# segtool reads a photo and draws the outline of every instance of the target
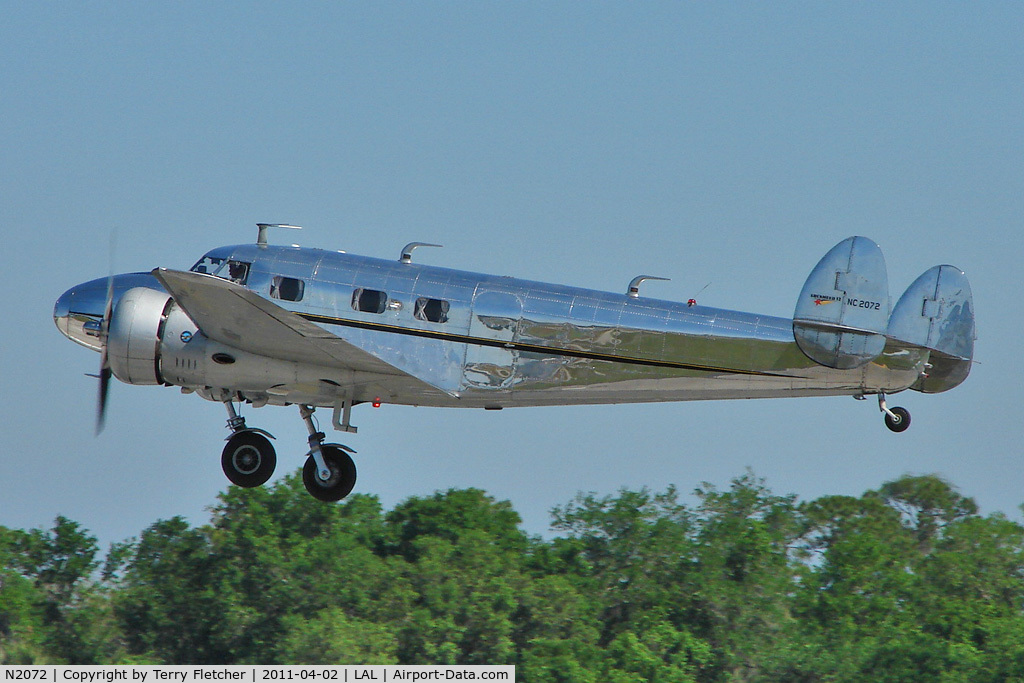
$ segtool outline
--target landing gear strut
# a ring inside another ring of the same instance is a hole
[[[308,406],[300,406],[300,412],[309,432],[308,442],[310,447],[309,455],[303,468],[303,483],[308,492],[320,501],[333,502],[340,500],[349,494],[354,487],[356,480],[356,467],[348,453],[355,453],[351,448],[338,444],[324,444],[325,434],[317,430],[312,418],[315,408]]]
[[[222,453],[221,463],[224,473],[233,484],[246,488],[256,487],[265,483],[272,475],[276,466],[276,451],[267,437],[274,438],[263,430],[246,427],[245,420],[237,414],[232,401],[229,397],[223,401],[229,414],[228,425],[233,431]]]
[[[885,414],[884,420],[887,428],[896,433],[902,432],[909,428],[911,420],[909,411],[901,407],[894,407],[890,409],[887,405],[884,393],[878,393],[879,410]]]
[[[235,395],[225,392],[221,399],[228,412],[228,427],[233,431],[222,453],[221,463],[224,473],[233,484],[247,488],[261,486],[273,475],[277,460],[275,450],[269,439],[275,438],[264,430],[247,427],[244,418],[238,415],[233,402]],[[309,494],[322,501],[334,502],[342,499],[353,490],[356,480],[356,467],[349,454],[356,451],[342,444],[324,444],[325,434],[317,429],[313,419],[315,408],[303,404],[299,410],[309,432],[309,449],[303,469],[303,483]],[[334,422],[347,431],[356,431],[349,423],[350,403],[343,406],[344,424],[338,422],[339,412],[336,408]]]

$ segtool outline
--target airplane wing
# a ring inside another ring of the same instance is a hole
[[[437,394],[438,388],[399,369],[293,313],[228,280],[205,274],[157,268],[152,273],[208,338],[244,351],[281,359],[385,376],[398,380],[406,387],[412,382],[414,392]]]

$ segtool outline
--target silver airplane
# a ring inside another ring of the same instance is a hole
[[[434,267],[412,262],[415,248],[438,245],[413,242],[402,249],[398,260],[383,260],[328,250],[268,245],[268,229],[296,226],[260,224],[257,244],[222,247],[208,252],[188,271],[163,269],[101,278],[72,287],[57,300],[53,316],[58,329],[71,340],[101,353],[97,431],[102,428],[111,375],[128,384],[173,386],[226,406],[230,433],[220,461],[229,481],[244,488],[263,485],[275,471],[276,454],[267,431],[247,426],[234,404],[297,405],[310,435],[302,479],[309,493],[323,501],[340,501],[355,487],[356,469],[347,446],[327,443],[312,419],[316,408],[330,408],[336,430],[355,433],[350,410],[363,402],[499,410],[507,407],[842,395],[863,399],[876,394],[887,427],[899,433],[911,424],[907,409],[887,406],[886,395],[909,389],[932,394],[957,387],[970,373],[975,337],[972,291],[963,271],[945,264],[925,271],[891,307],[885,262],[878,245],[864,237],[849,237],[830,250],[812,271],[797,300],[793,318],[780,318],[641,297],[642,281],[662,278],[639,275],[619,294]]]

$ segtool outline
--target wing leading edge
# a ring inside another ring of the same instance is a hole
[[[372,374],[401,381],[406,386],[413,381],[422,392],[453,394],[399,369],[309,321],[263,298],[242,286],[212,275],[158,268],[151,272],[208,338],[247,352],[280,359]]]

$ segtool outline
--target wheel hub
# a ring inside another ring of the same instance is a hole
[[[336,484],[340,475],[340,471],[329,463],[327,463],[327,470],[318,470],[316,478],[317,483],[326,488],[330,488]],[[326,478],[322,475],[329,474]]]
[[[261,462],[261,457],[259,451],[252,446],[246,445],[236,450],[232,457],[232,463],[236,470],[243,474],[251,474],[258,470]]]

